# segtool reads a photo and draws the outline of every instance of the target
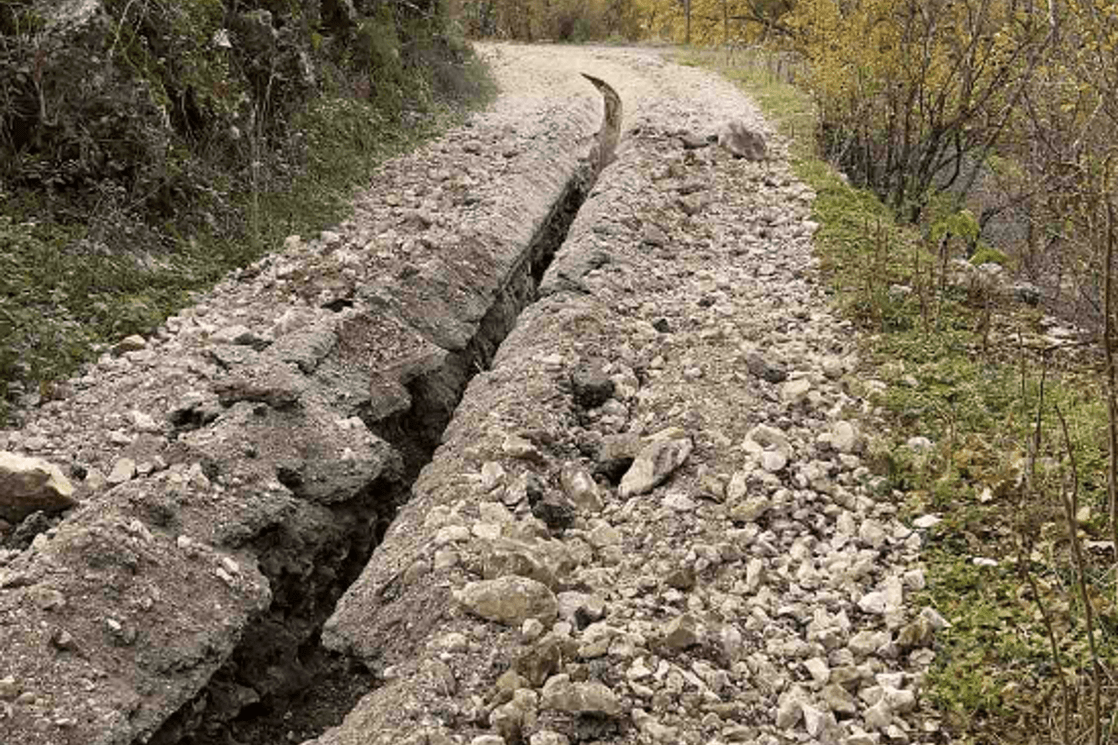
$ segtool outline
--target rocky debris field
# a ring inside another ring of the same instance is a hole
[[[875,417],[858,392],[881,386],[859,365],[852,328],[831,315],[812,257],[811,192],[792,177],[785,153],[751,102],[726,81],[645,50],[504,45],[483,48],[503,89],[498,103],[466,127],[388,166],[347,223],[313,240],[290,239],[282,252],[238,273],[149,338],[130,338],[67,387],[70,396],[28,413],[21,428],[0,433],[0,650],[0,741],[38,744],[215,743],[554,745],[577,743],[894,743],[946,741],[920,690],[945,619],[910,600],[924,585],[920,538],[935,516],[904,525],[862,459]],[[619,93],[624,113],[615,158],[598,174],[595,141],[603,100],[580,72],[602,79]],[[585,196],[563,243],[548,266],[569,214]]]

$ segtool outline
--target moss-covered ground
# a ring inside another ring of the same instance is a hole
[[[1107,420],[1101,360],[1091,342],[1053,350],[1040,333],[1042,317],[1059,309],[1039,309],[990,293],[944,284],[934,227],[903,225],[871,194],[851,188],[830,166],[816,158],[812,101],[801,89],[775,76],[763,52],[741,53],[732,61],[722,52],[689,50],[678,53],[680,62],[712,68],[742,85],[789,144],[796,174],[815,190],[816,250],[836,308],[864,330],[862,380],[878,379],[888,386],[875,399],[890,426],[876,433],[868,459],[908,518],[933,512],[943,519],[928,533],[924,557],[930,585],[914,602],[935,607],[954,625],[936,641],[936,660],[923,694],[942,714],[952,743],[1009,743],[1091,742],[1097,717],[1101,742],[1118,742],[1118,608],[1115,603],[1115,558],[1107,519]],[[1092,605],[1101,704],[1096,715],[1093,699],[1094,677],[1083,598],[1071,552],[1064,500],[1076,497],[1074,527],[1084,551],[1087,602]],[[932,448],[920,454],[905,446],[911,437],[928,437]]]

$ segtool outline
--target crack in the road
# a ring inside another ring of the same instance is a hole
[[[517,317],[538,298],[537,288],[603,168],[612,161],[620,136],[621,98],[603,79],[583,74],[604,97],[603,119],[591,152],[553,206],[545,222],[532,239],[464,349],[449,352],[441,365],[412,379],[406,387],[411,406],[388,417],[362,416],[371,432],[390,443],[404,460],[401,479],[371,485],[381,496],[354,510],[355,527],[368,529],[350,531],[348,546],[313,559],[333,561],[332,566],[316,566],[314,573],[328,577],[327,584],[310,588],[291,587],[282,572],[273,575],[263,566],[276,598],[269,612],[245,631],[238,647],[206,687],[168,719],[146,742],[152,745],[269,745],[283,741],[303,742],[339,722],[374,684],[374,677],[354,661],[329,652],[320,645],[320,630],[336,603],[373,554],[398,507],[408,499],[410,487],[432,456],[471,378],[489,368],[498,347],[516,323]],[[299,627],[298,633],[287,633],[286,624]],[[313,600],[300,599],[300,594],[315,595]]]

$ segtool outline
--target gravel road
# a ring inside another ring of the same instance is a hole
[[[926,582],[919,561],[921,530],[898,522],[894,505],[861,461],[873,408],[854,391],[866,390],[851,327],[831,315],[811,255],[810,191],[792,177],[782,148],[753,104],[732,85],[707,72],[666,62],[655,51],[501,45],[484,47],[506,94],[491,115],[516,120],[525,101],[579,86],[578,71],[601,77],[618,91],[625,107],[617,160],[602,173],[541,284],[541,299],[523,314],[489,370],[473,380],[435,456],[371,563],[325,627],[325,644],[376,669],[383,684],[360,703],[343,725],[312,741],[318,745],[383,742],[559,745],[563,743],[868,743],[940,741],[938,718],[919,698],[941,616],[908,601]],[[737,158],[711,141],[732,122],[768,140],[764,159]]]
[[[125,340],[0,439],[0,450],[57,464],[75,483],[73,493],[46,495],[36,513],[0,500],[0,692],[0,741],[40,745],[302,742],[306,745],[489,745],[947,742],[937,715],[920,694],[945,619],[916,603],[925,582],[919,554],[930,514],[907,525],[862,459],[879,420],[863,393],[884,387],[859,363],[855,331],[831,313],[812,255],[811,191],[792,176],[784,147],[747,97],[711,72],[671,63],[654,49],[484,44],[502,93],[493,106],[446,136],[385,165],[347,222],[310,240],[292,236],[275,255],[234,274],[148,337]],[[606,81],[621,97],[620,139],[613,160],[599,173],[590,164],[603,103],[583,73]]]

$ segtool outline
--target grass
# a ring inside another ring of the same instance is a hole
[[[460,70],[440,73],[457,75],[459,79],[439,81],[455,95],[435,98],[428,83],[419,100],[390,114],[373,100],[327,95],[310,102],[288,128],[296,134],[290,140],[259,149],[254,189],[233,186],[249,182],[243,175],[223,171],[221,163],[183,163],[183,167],[210,167],[210,194],[198,200],[200,207],[157,224],[139,224],[127,214],[69,209],[49,190],[9,192],[0,184],[0,424],[8,417],[10,402],[20,394],[33,400],[52,398],[57,384],[126,334],[146,334],[226,274],[281,246],[287,234],[313,235],[349,216],[351,196],[366,184],[381,164],[462,120],[467,112],[489,101],[495,89],[480,62],[473,61]]]
[[[1069,475],[1069,461],[1054,407],[1065,416],[1080,481],[1079,501],[1091,511],[1080,515],[1077,528],[1081,541],[1106,541],[1106,410],[1098,359],[1090,354],[1051,353],[1046,357],[1017,340],[1036,336],[1041,311],[968,290],[941,286],[933,268],[940,264],[923,227],[903,225],[870,193],[853,189],[817,155],[810,97],[773,74],[762,52],[749,52],[731,65],[722,52],[687,50],[682,62],[708,67],[737,82],[755,100],[776,130],[787,139],[796,174],[817,192],[813,218],[821,225],[814,244],[836,308],[863,329],[863,377],[877,377],[888,385],[884,394],[870,394],[886,416],[888,431],[880,432],[866,459],[877,474],[886,476],[906,518],[934,512],[944,519],[927,534],[924,555],[929,585],[914,603],[936,607],[954,626],[936,640],[937,656],[923,693],[944,717],[954,743],[1041,743],[1061,741],[1063,725],[1061,675],[1069,693],[1069,727],[1073,741],[1087,741],[1092,713],[1088,686],[1091,668],[1082,601],[1078,595],[1061,501]],[[1096,639],[1103,668],[1103,742],[1117,742],[1118,610],[1115,605],[1115,563],[1105,550],[1088,554],[1089,595],[1096,614]],[[1045,367],[1044,403],[1034,488],[1024,478],[1040,400],[1040,380]],[[913,436],[927,437],[935,444],[929,453],[917,454],[904,445]],[[1053,659],[1043,614],[1053,625],[1060,659]],[[974,558],[996,558],[997,566],[976,565]],[[1034,597],[1030,575],[1041,598]]]

